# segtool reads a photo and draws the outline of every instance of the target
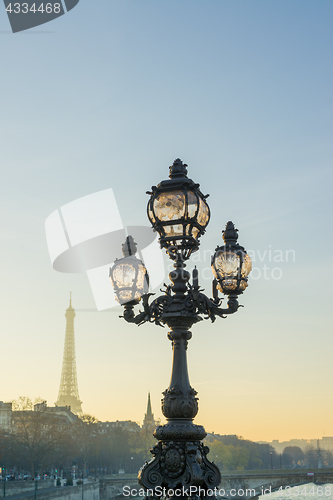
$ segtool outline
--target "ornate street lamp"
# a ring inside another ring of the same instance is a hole
[[[210,218],[210,213],[209,208],[205,200],[209,195],[204,196],[199,189],[199,184],[195,184],[192,180],[187,178],[187,165],[182,163],[181,159],[177,159],[170,168],[170,180],[163,181],[157,186],[152,186],[152,191],[146,193],[151,195],[147,209],[148,213],[148,217],[153,227],[160,235],[160,242],[161,248],[165,248],[171,258],[175,258],[180,254],[184,260],[189,258],[190,254],[199,248],[199,238],[204,232]]]
[[[149,286],[149,280],[147,271],[143,263],[135,255],[137,251],[137,245],[132,236],[128,236],[122,246],[123,258],[116,260],[113,266],[110,270],[110,279],[113,286],[117,301],[122,305],[126,306],[128,310],[132,310],[134,306],[139,303],[143,295],[147,294]]]
[[[231,294],[238,295],[244,291],[248,285],[247,278],[252,268],[251,260],[244,248],[237,243],[238,235],[234,225],[230,220],[226,226],[226,228],[223,232],[223,237],[225,245],[216,248],[215,254],[212,258],[212,270],[215,277],[214,283],[221,292],[227,295]]]
[[[124,259],[117,261],[109,273],[119,302],[125,305],[124,318],[128,321],[139,325],[145,322],[153,322],[161,326],[167,325],[170,329],[167,337],[172,341],[173,353],[173,362],[171,380],[168,388],[163,392],[162,411],[167,420],[167,424],[158,426],[154,433],[158,442],[151,450],[154,458],[142,466],[138,477],[140,485],[146,490],[158,493],[157,487],[175,490],[184,487],[186,493],[181,492],[181,497],[205,497],[204,493],[195,495],[187,489],[191,486],[200,486],[202,493],[215,488],[220,483],[221,477],[218,467],[206,457],[210,449],[201,442],[207,435],[203,426],[194,424],[193,420],[198,411],[198,403],[197,392],[191,387],[188,374],[186,353],[188,341],[192,338],[191,326],[205,318],[215,322],[216,316],[223,317],[238,310],[238,295],[244,291],[247,285],[247,277],[251,269],[251,261],[245,250],[237,242],[238,234],[232,222],[229,221],[223,234],[225,245],[217,248],[212,260],[212,270],[215,278],[213,282],[213,298],[209,299],[199,288],[197,268],[192,271],[192,284],[189,283],[190,273],[185,270],[185,262],[199,246],[199,238],[204,233],[210,217],[210,212],[205,197],[201,192],[198,184],[187,178],[187,166],[177,159],[170,168],[170,180],[162,181],[157,187],[153,186],[148,204],[148,216],[154,230],[158,232],[160,244],[174,261],[174,269],[169,275],[172,285],[166,286],[164,295],[158,297],[149,304],[150,295],[137,285],[134,272],[116,271]],[[228,296],[228,307],[224,309],[220,307],[221,301],[218,296],[218,289]],[[142,299],[143,311],[135,316],[134,307],[139,301],[139,295]],[[146,271],[140,260],[142,276],[147,276]],[[126,304],[120,297],[121,292],[125,292]]]

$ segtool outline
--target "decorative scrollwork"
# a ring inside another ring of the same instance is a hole
[[[185,464],[185,445],[182,443],[178,443],[170,442],[163,445],[161,460],[161,467],[164,471],[165,475],[173,479],[179,477],[184,472]]]
[[[177,316],[181,315],[183,318],[188,317],[192,323],[202,320],[201,315],[205,315],[203,319],[210,319],[213,323],[217,316],[224,318],[228,315],[236,312],[239,307],[237,296],[230,295],[228,301],[228,306],[226,309],[219,307],[220,299],[209,299],[205,294],[198,290],[193,289],[192,285],[187,285],[187,292],[180,297],[171,294],[171,287],[167,287],[164,295],[158,297],[149,305],[149,299],[153,294],[150,293],[142,296],[143,311],[136,315],[134,313],[134,303],[125,304],[124,319],[128,322],[136,323],[139,326],[146,322],[152,322],[159,326],[163,327],[172,314]]]
[[[161,474],[160,465],[160,461],[162,450],[162,445],[163,444],[159,443],[151,449],[152,454],[156,456],[149,462],[146,462],[141,468],[138,475],[138,481],[140,485],[147,489],[154,488],[163,484],[163,478]]]
[[[189,285],[189,291],[187,295],[186,305],[187,309],[194,310],[196,314],[204,314],[208,315],[203,319],[209,319],[213,322],[215,321],[217,316],[224,318],[229,314],[232,314],[237,311],[240,306],[238,305],[237,296],[229,296],[228,304],[228,308],[224,309],[219,307],[222,299],[210,299],[198,289],[195,289]]]
[[[181,486],[188,487],[192,485],[196,485],[206,489],[213,489],[220,483],[221,479],[220,473],[216,465],[208,460],[206,456],[210,449],[197,440],[184,441],[174,440],[161,440],[151,451],[154,457],[150,462],[146,462],[140,470],[138,478],[139,484],[148,490],[153,490],[160,486],[164,486],[168,488],[173,488]]]
[[[196,415],[198,411],[198,398],[195,397],[197,393],[192,387],[186,393],[178,387],[173,387],[168,389],[163,392],[164,397],[162,401],[162,411],[163,415],[167,418],[188,418],[193,419]]]
[[[170,294],[166,293],[165,295],[159,297],[153,301],[149,308],[151,319],[149,320],[160,326],[162,326],[161,321],[163,314],[167,313],[172,303],[172,297]]]
[[[134,304],[132,302],[125,304],[124,319],[128,322],[137,324],[139,326],[146,322],[153,322],[159,326],[164,326],[161,322],[162,316],[167,312],[170,307],[172,303],[172,299],[171,295],[167,293],[164,295],[157,298],[149,305],[149,297],[155,294],[151,293],[142,296],[142,303],[145,311],[140,311],[139,314],[135,315],[134,310]]]
[[[204,473],[204,481],[207,488],[213,489],[219,485],[221,481],[221,475],[219,470],[215,463],[208,460],[207,455],[209,452],[209,448],[200,443],[200,449],[202,457],[202,466]]]

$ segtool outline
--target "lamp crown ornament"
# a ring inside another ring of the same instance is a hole
[[[134,239],[130,234],[128,237],[127,235],[125,242],[122,246],[122,252],[124,257],[128,257],[132,255],[135,255],[137,251],[137,245]]]
[[[192,423],[198,411],[197,392],[190,385],[187,364],[187,345],[192,336],[191,327],[204,319],[210,319],[213,323],[217,317],[225,318],[239,310],[238,297],[247,287],[248,275],[251,270],[251,260],[243,247],[238,244],[238,231],[230,220],[223,231],[224,246],[218,246],[212,258],[213,286],[213,298],[208,298],[199,287],[199,273],[195,267],[192,273],[192,283],[190,283],[191,274],[185,270],[186,262],[199,247],[200,240],[210,220],[210,210],[206,200],[207,196],[200,191],[200,186],[187,177],[187,166],[178,157],[169,168],[169,178],[152,187],[146,212],[154,230],[158,232],[160,245],[173,261],[174,270],[168,275],[172,284],[165,285],[164,294],[149,302],[151,294],[148,290],[148,273],[143,263],[135,256],[136,245],[132,237],[128,236],[122,247],[124,258],[116,260],[110,271],[110,276],[118,302],[124,306],[124,320],[139,325],[149,322],[169,327],[168,338],[172,343],[173,359],[171,379],[168,388],[163,392],[162,411],[167,420],[167,424],[158,426],[154,433],[158,442],[151,450],[153,459],[143,465],[138,474],[139,483],[147,492],[156,491],[154,498],[159,496],[156,488],[162,487],[174,489],[184,487],[199,486],[202,493],[195,496],[184,494],[182,500],[205,500],[208,490],[213,490],[222,481],[218,467],[206,457],[210,449],[201,442],[207,434],[202,426]],[[222,309],[218,291],[228,296],[227,307]],[[143,310],[135,315],[134,308],[142,299]]]
[[[226,225],[225,230],[222,231],[223,237],[223,239],[226,245],[230,244],[231,243],[236,243],[238,239],[238,229],[236,229],[232,221],[228,221]]]
[[[170,179],[181,177],[187,177],[187,169],[188,165],[183,163],[181,159],[177,158],[169,168],[170,172],[169,175]]]

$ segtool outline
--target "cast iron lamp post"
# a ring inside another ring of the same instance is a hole
[[[165,248],[169,256],[174,262],[174,270],[168,275],[173,285],[167,285],[163,295],[158,297],[149,304],[148,275],[143,263],[135,257],[136,245],[132,237],[127,237],[123,249],[124,258],[116,260],[109,273],[118,302],[124,306],[124,320],[140,325],[145,322],[152,322],[161,326],[167,325],[170,329],[168,336],[173,348],[173,364],[170,384],[163,394],[162,411],[168,423],[157,427],[153,435],[159,441],[151,450],[154,458],[143,465],[138,476],[139,483],[146,490],[153,490],[154,496],[160,496],[161,488],[174,490],[181,488],[181,497],[205,497],[203,493],[194,495],[189,486],[201,487],[201,493],[217,487],[221,479],[219,468],[206,457],[210,449],[201,442],[206,436],[205,428],[192,422],[198,411],[197,392],[190,386],[186,355],[187,345],[192,336],[190,327],[204,318],[215,322],[216,316],[224,318],[238,310],[238,296],[247,288],[247,277],[251,270],[251,261],[245,250],[237,243],[238,235],[233,223],[229,221],[223,233],[224,245],[217,248],[212,258],[213,284],[213,298],[209,299],[199,287],[197,269],[193,269],[192,284],[189,283],[190,273],[185,270],[186,262],[199,247],[199,240],[209,222],[210,211],[205,198],[197,184],[187,177],[187,166],[177,159],[170,168],[170,179],[152,187],[148,204],[148,217],[155,231],[159,232],[161,248]],[[228,296],[227,308],[220,308],[219,290]],[[134,308],[142,299],[143,311],[135,315]]]

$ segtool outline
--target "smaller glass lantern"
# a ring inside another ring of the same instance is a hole
[[[198,249],[200,236],[204,233],[210,218],[210,214],[209,207],[206,201],[207,196],[203,195],[199,188],[199,184],[195,184],[192,180],[187,177],[187,165],[183,163],[180,159],[176,159],[170,169],[170,179],[161,182],[157,187],[153,186],[152,191],[147,193],[151,195],[147,209],[149,219],[155,231],[159,233],[160,237],[159,239],[161,248],[165,248],[171,258],[175,258],[180,254],[183,260],[187,260],[192,252]]]
[[[137,249],[137,245],[132,236],[128,236],[122,246],[122,250],[124,257],[116,260],[113,266],[110,270],[109,276],[116,295],[116,299],[121,305],[129,303],[132,305],[138,304],[141,299],[142,295],[148,293],[149,285],[149,279],[147,271],[142,261],[135,256]]]
[[[238,235],[238,231],[230,220],[223,232],[223,237],[225,245],[217,247],[211,263],[212,271],[217,283],[217,288],[223,293],[227,295],[233,294],[237,295],[242,293],[248,285],[248,280],[247,278],[252,268],[252,263],[250,258],[243,247],[237,243]]]

